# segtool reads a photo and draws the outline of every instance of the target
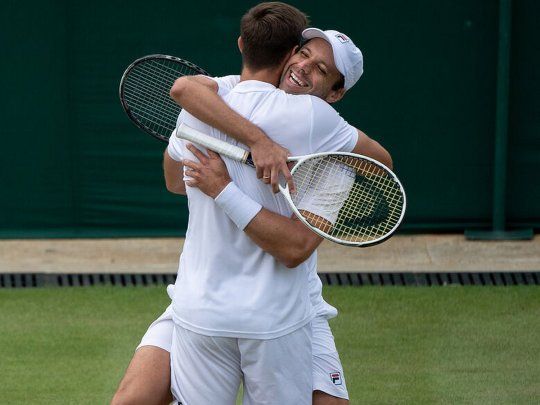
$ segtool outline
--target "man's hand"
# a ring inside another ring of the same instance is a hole
[[[279,192],[279,175],[282,174],[288,184],[290,191],[294,191],[294,185],[290,171],[287,163],[287,159],[290,155],[289,151],[271,140],[266,136],[259,139],[250,146],[252,157],[256,167],[257,177],[267,184],[271,184],[274,192],[275,193]]]
[[[255,164],[258,178],[263,180],[267,184],[271,184],[274,192],[279,192],[279,178],[280,172],[284,177],[290,190],[294,192],[294,185],[286,160],[289,155],[289,151],[274,142],[258,127],[230,108],[217,93],[218,89],[216,82],[210,79],[197,76],[184,76],[176,80],[170,91],[171,96],[175,102],[197,118],[248,146],[251,151],[253,160]]]
[[[195,155],[199,162],[196,162],[185,159],[182,163],[188,168],[185,173],[191,179],[185,183],[191,187],[197,187],[204,193],[214,199],[216,198],[231,181],[230,177],[224,162],[218,154],[212,151],[208,150],[208,156],[205,155],[192,144],[188,144],[187,148]]]

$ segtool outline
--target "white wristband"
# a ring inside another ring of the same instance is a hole
[[[224,210],[224,211],[240,230],[243,230],[262,208],[262,205],[253,200],[245,194],[231,181],[214,200],[218,206]]]

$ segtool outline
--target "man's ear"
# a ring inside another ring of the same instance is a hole
[[[300,47],[296,46],[289,51],[283,59],[280,65],[280,69],[283,70],[287,65],[290,58],[296,53],[299,48]]]
[[[243,53],[243,46],[244,48],[243,40],[241,36],[239,36],[237,41],[238,47],[241,53]]]
[[[342,99],[345,93],[345,89],[343,86],[343,88],[336,90],[331,90],[327,97],[325,99],[329,104],[334,103]]]
[[[298,46],[296,46],[290,51],[288,55],[287,60],[291,58],[293,55],[297,53],[300,48],[300,46],[296,45]]]

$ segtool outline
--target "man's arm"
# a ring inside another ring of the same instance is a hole
[[[297,267],[311,255],[324,239],[310,230],[296,218],[289,218],[262,208],[251,220],[243,230],[258,246],[289,268]],[[230,186],[231,180],[224,164],[219,155],[209,150],[207,157],[192,145],[188,145],[188,149],[196,156],[199,162],[184,160],[184,165],[188,168],[185,175],[191,178],[186,182],[188,186],[196,187],[212,198],[216,199],[226,187]]]
[[[244,231],[258,246],[289,268],[296,267],[308,259],[324,239],[319,236],[303,224],[300,220],[295,217],[289,218],[272,212],[264,208],[252,219],[244,230]]]
[[[167,150],[165,148],[163,159],[163,166],[165,182],[167,190],[175,194],[180,194],[185,195],[186,193],[185,184],[183,180],[183,164],[171,158]]]
[[[367,136],[364,132],[358,130],[358,140],[352,152],[358,154],[370,157],[382,163],[386,166],[391,169],[393,168],[393,164],[391,156],[387,150],[383,147],[376,141]]]
[[[170,90],[171,97],[183,108],[200,120],[238,140],[249,147],[256,167],[257,177],[272,185],[274,192],[278,192],[279,173],[283,175],[289,184],[290,189],[294,189],[291,173],[285,161],[289,155],[289,151],[271,140],[261,129],[234,111],[218,96],[216,82],[208,78],[197,76],[184,76],[177,79]]]

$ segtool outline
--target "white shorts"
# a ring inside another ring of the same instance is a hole
[[[274,339],[253,339],[207,336],[196,333],[175,324],[173,335],[171,353],[171,390],[175,399],[184,405],[214,404],[235,405],[239,384],[243,379],[243,405],[266,405],[281,404],[312,405],[312,375],[310,367],[312,361],[311,348],[311,326],[307,325],[288,334]]]
[[[150,325],[147,331],[142,338],[140,343],[137,347],[136,350],[144,346],[155,346],[167,351],[170,353],[172,344],[172,338],[174,327],[174,323],[172,319],[172,305],[169,305],[163,313],[154,321]]]
[[[312,352],[313,382],[313,390],[319,390],[336,397],[348,399],[348,395],[342,365],[335,345],[333,336],[327,321],[324,317],[317,316],[311,323],[312,329]],[[162,315],[153,322],[148,329],[137,348],[144,346],[155,346],[170,352],[171,350],[174,325],[172,318],[172,309],[170,305]]]
[[[318,390],[339,398],[349,399],[343,369],[327,319],[320,317],[316,317],[311,321],[312,335],[312,346],[313,390]]]

